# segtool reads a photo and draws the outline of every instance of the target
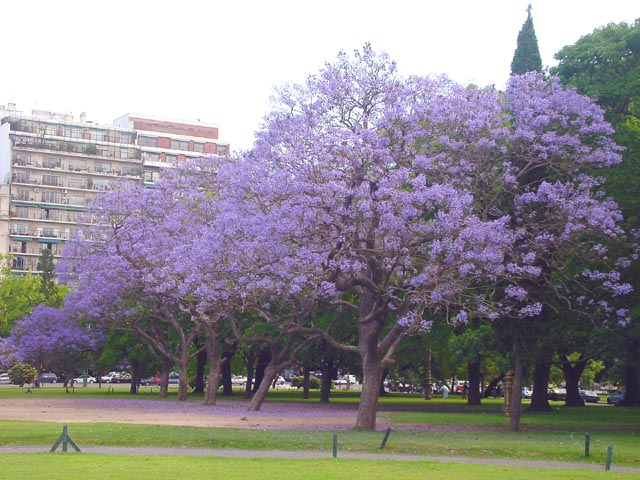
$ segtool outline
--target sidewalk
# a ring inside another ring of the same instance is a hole
[[[290,458],[294,459],[317,458],[332,458],[332,452],[298,451],[259,450],[222,449],[166,448],[144,447],[136,447],[80,446],[82,453],[91,454],[148,456],[202,456],[248,458]],[[603,465],[569,462],[543,461],[487,458],[429,456],[359,453],[338,452],[337,459],[360,459],[410,461],[425,461],[445,463],[458,463],[511,466],[538,468],[599,470],[605,471]],[[21,454],[49,452],[52,446],[0,446],[0,454]],[[610,471],[640,473],[640,467],[617,466],[613,464]],[[68,454],[78,454],[69,446]],[[61,446],[56,453],[61,453]]]

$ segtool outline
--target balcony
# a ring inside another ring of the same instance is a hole
[[[120,147],[114,146],[108,146],[89,143],[73,142],[62,140],[36,137],[14,135],[13,140],[16,148],[25,148],[40,149],[79,154],[83,156],[115,158],[124,161],[130,161],[141,160],[141,151],[133,146],[127,147],[128,153],[126,158],[121,158],[120,153]]]

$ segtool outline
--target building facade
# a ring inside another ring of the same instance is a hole
[[[0,108],[0,253],[11,254],[11,270],[16,273],[39,272],[38,263],[43,249],[48,249],[59,259],[64,241],[75,236],[83,220],[82,214],[99,191],[107,187],[114,178],[123,177],[152,187],[159,176],[161,168],[196,157],[214,154],[229,155],[229,144],[218,140],[218,127],[197,122],[182,122],[139,115],[128,114],[116,120],[113,125],[100,125],[87,121],[84,115],[75,123],[71,115],[35,110],[27,117],[10,105]]]
[[[137,144],[140,149],[144,167],[144,179],[145,185],[150,186],[158,179],[161,169],[170,164],[182,163],[192,158],[214,155],[229,156],[229,144],[220,140],[218,136],[218,126],[197,121],[195,122],[165,119],[144,115],[129,113],[115,120],[114,125],[132,130],[137,133]]]

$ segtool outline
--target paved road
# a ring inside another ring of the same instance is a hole
[[[261,450],[217,449],[134,447],[109,447],[105,446],[89,447],[80,446],[83,453],[92,454],[149,456],[204,456],[250,458],[332,458],[332,452]],[[580,469],[589,470],[604,470],[603,465],[581,463],[541,461],[489,458],[454,457],[380,454],[338,452],[338,458],[345,459],[355,458],[360,459],[414,461],[427,461],[447,463],[462,463],[492,465],[516,466],[534,468]],[[52,446],[0,446],[0,454],[16,454],[48,452]],[[640,467],[633,467],[617,466],[613,464],[611,468],[612,471],[640,473]],[[68,453],[75,453],[69,444]],[[62,453],[60,445],[56,453]]]

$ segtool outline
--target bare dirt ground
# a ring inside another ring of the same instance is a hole
[[[131,400],[119,399],[39,398],[35,395],[19,399],[0,399],[0,420],[31,420],[63,423],[104,422],[212,427],[267,429],[332,429],[345,430],[353,428],[355,424],[357,411],[353,406],[298,404],[271,402],[265,403],[259,412],[247,412],[248,402],[241,400],[220,400],[216,406],[205,406],[197,402],[183,402],[151,400]],[[378,428],[386,428],[387,423],[383,420]]]

